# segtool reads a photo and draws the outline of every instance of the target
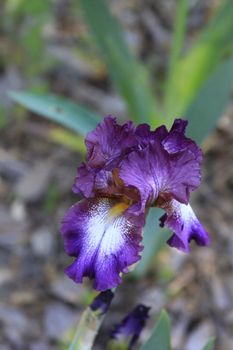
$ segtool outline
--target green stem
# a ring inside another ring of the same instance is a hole
[[[69,350],[91,350],[96,336],[101,325],[105,315],[98,315],[96,311],[93,311],[88,307],[83,313],[80,320],[73,340],[71,345],[70,346]]]
[[[115,289],[111,291],[101,292],[87,308],[82,314],[79,322],[77,328],[75,335],[71,344],[68,350],[91,350],[93,346],[94,342],[109,306],[112,300]],[[108,293],[107,299],[101,300],[99,297],[104,294],[110,292],[110,297]],[[97,307],[95,301],[98,300]]]

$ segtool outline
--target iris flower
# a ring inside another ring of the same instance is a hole
[[[87,136],[85,140],[87,151],[86,161],[79,166],[78,173],[73,186],[73,192],[82,196],[81,200],[72,206],[65,215],[61,228],[65,249],[68,255],[75,257],[74,261],[66,270],[67,275],[77,283],[81,283],[84,276],[94,280],[94,288],[101,291],[113,288],[122,282],[122,273],[129,272],[129,266],[139,261],[143,247],[141,243],[142,239],[142,232],[150,206],[164,209],[165,213],[160,220],[160,225],[169,228],[173,233],[167,244],[185,252],[189,252],[189,244],[192,239],[201,247],[209,244],[209,236],[197,218],[189,204],[190,193],[200,185],[200,167],[202,160],[202,152],[195,142],[185,136],[186,120],[176,119],[169,132],[163,125],[151,132],[149,125],[141,124],[135,127],[131,121],[120,126],[114,117],[108,116],[91,132]]]

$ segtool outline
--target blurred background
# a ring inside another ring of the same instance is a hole
[[[233,71],[233,1],[201,0],[178,1],[172,0],[80,0],[1,0],[0,9],[0,350],[43,350],[66,349],[81,312],[95,295],[90,284],[76,285],[65,276],[63,270],[71,261],[64,253],[62,240],[59,234],[59,225],[66,209],[79,198],[70,192],[77,166],[84,157],[83,135],[104,115],[113,114],[121,120],[132,119],[136,122],[150,122],[153,128],[164,122],[169,127],[175,116],[189,118],[189,134],[204,148],[203,180],[199,189],[192,198],[192,205],[211,236],[212,244],[207,248],[192,246],[191,255],[185,255],[165,246],[166,233],[162,234],[155,216],[145,233],[145,254],[136,271],[124,278],[124,282],[119,288],[96,342],[95,349],[105,349],[109,331],[119,320],[139,302],[151,307],[151,317],[141,338],[142,343],[148,337],[162,307],[171,315],[172,331],[172,350],[200,350],[211,336],[216,335],[216,350],[233,350],[233,112],[232,93]],[[51,93],[67,98],[51,100]],[[58,114],[63,111],[66,118],[62,119]],[[12,100],[20,102],[26,109]]]

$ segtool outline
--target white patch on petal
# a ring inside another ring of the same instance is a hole
[[[210,241],[207,233],[197,218],[190,205],[181,204],[175,200],[172,200],[165,209],[167,214],[167,217],[165,223],[174,233],[176,237],[170,237],[169,244],[183,250],[187,252],[189,251],[189,244],[191,240],[195,240],[198,245],[208,245]]]
[[[184,226],[182,229],[182,230],[186,228],[184,227],[189,227],[193,225],[195,225],[195,223],[199,223],[199,222],[195,214],[190,205],[191,204],[182,204],[175,200],[172,200],[167,211],[168,216],[169,215],[172,215],[174,219],[178,220],[181,225],[185,225]]]
[[[112,204],[110,200],[106,199],[102,199],[95,205],[91,207],[91,212],[89,212],[86,230],[85,245],[90,253],[90,255],[95,254],[99,256],[99,258],[106,258],[112,254],[116,254],[124,245],[125,241],[130,233],[131,224],[124,216],[120,216],[113,218],[109,218],[109,212],[112,208]]]
[[[93,199],[84,199],[72,207],[71,207],[66,216],[63,223],[62,232],[64,236],[66,249],[70,256],[76,256],[76,260],[65,270],[68,276],[78,283],[82,282],[83,277],[88,277],[95,280],[94,287],[98,290],[105,290],[110,289],[121,283],[121,278],[120,273],[128,273],[128,267],[137,262],[140,258],[140,253],[143,247],[140,244],[142,237],[142,226],[135,220],[133,216],[127,217],[125,211],[129,206],[125,203],[116,200],[105,198],[95,198]]]

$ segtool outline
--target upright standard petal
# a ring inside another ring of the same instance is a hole
[[[125,186],[133,186],[140,194],[140,205],[133,205],[130,209],[131,211],[144,212],[148,202],[153,202],[158,195],[158,190],[160,186],[158,186],[158,179],[155,177],[159,174],[153,172],[151,168],[151,161],[150,157],[149,146],[146,147],[146,148],[132,152],[128,155],[126,159],[122,162],[120,170],[119,175],[123,182]],[[163,169],[163,167],[160,168]]]
[[[190,252],[189,244],[193,239],[199,246],[204,246],[209,245],[210,241],[208,234],[203,227],[197,218],[190,205],[182,204],[176,201],[177,200],[173,200],[164,207],[166,214],[160,218],[160,224],[162,227],[165,226],[172,230],[174,233],[172,237],[168,241],[169,245],[185,252]]]
[[[128,122],[122,125],[119,125],[114,117],[108,116],[99,124],[97,126],[95,130],[88,133],[85,142],[87,150],[86,162],[81,164],[78,168],[78,172],[72,189],[74,193],[81,194],[87,198],[93,197],[96,189],[98,190],[103,189],[103,193],[106,193],[107,188],[113,185],[113,179],[111,175],[111,171],[118,166],[121,161],[130,151],[138,146],[138,142],[135,133],[135,128],[132,122]]]
[[[136,262],[140,259],[140,252],[143,248],[140,244],[142,237],[142,228],[137,221],[133,221],[133,216],[128,217],[127,212],[128,204],[107,198],[96,198],[88,200],[85,199],[74,205],[69,209],[64,218],[61,229],[64,240],[65,249],[68,255],[76,257],[75,261],[66,269],[66,274],[76,282],[81,283],[84,276],[95,280],[94,287],[98,290],[103,291],[112,288],[121,283],[122,279],[120,275],[122,272],[127,273],[128,267]]]
[[[133,147],[137,145],[137,141],[135,135],[135,128],[132,122],[128,122],[122,125],[119,125],[114,117],[109,116],[104,118],[103,122],[98,125],[95,130],[87,134],[85,142],[87,149],[87,162],[91,167],[96,168],[100,167],[101,168],[104,166],[107,170],[111,169],[118,164],[119,160]]]
[[[196,153],[188,148],[172,154],[167,151],[160,142],[155,142],[153,143],[149,143],[144,149],[131,152],[122,162],[119,175],[123,182],[127,186],[134,186],[139,192],[141,196],[141,210],[144,210],[146,205],[150,206],[157,205],[156,200],[159,198],[165,201],[170,200],[173,198],[187,204],[188,202],[190,191],[194,190],[200,183],[200,161],[199,152]]]
[[[94,191],[95,179],[96,175],[94,170],[92,168],[88,167],[86,163],[82,163],[78,168],[78,173],[75,179],[75,181],[72,187],[72,191],[77,194],[82,194],[84,197],[89,198],[94,196]]]
[[[72,191],[77,194],[82,194],[85,198],[89,198],[94,197],[97,193],[101,192],[103,195],[107,193],[112,193],[115,188],[115,184],[112,172],[103,169],[96,171],[98,170],[91,168],[87,163],[82,163],[78,168],[78,173],[76,177],[75,182],[72,187]]]
[[[189,121],[176,118],[169,132],[164,124],[153,131],[149,129],[151,127],[147,124],[140,124],[136,127],[135,134],[137,138],[140,148],[144,147],[150,143],[159,142],[163,144],[165,149],[169,152],[174,153],[181,150],[185,146],[186,148],[187,144],[183,141],[191,141],[191,139],[186,138],[184,132]]]
[[[152,143],[155,141],[159,141],[161,142],[169,133],[166,127],[166,126],[163,125],[157,128],[153,131],[150,130],[150,126],[147,124],[139,124],[136,128],[135,133],[136,139],[137,137],[139,147],[137,148],[141,149],[145,147],[150,143]]]

